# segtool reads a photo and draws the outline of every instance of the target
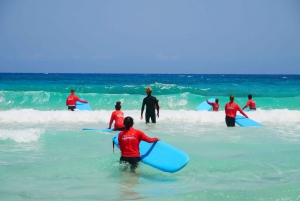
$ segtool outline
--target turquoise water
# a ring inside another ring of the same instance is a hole
[[[300,75],[147,75],[135,74],[131,75],[103,74],[0,74],[0,195],[0,200],[154,200],[300,200],[300,167],[299,163],[300,153]],[[117,100],[122,100],[122,109],[126,116],[132,116],[135,121],[134,127],[143,131],[149,136],[158,137],[162,140],[185,151],[190,157],[190,162],[185,168],[175,173],[165,173],[143,164],[139,166],[136,173],[124,172],[119,170],[118,160],[120,156],[118,149],[113,155],[111,139],[113,134],[81,130],[85,127],[107,128],[110,116]],[[230,94],[234,94],[239,105],[243,107],[250,92],[258,106],[257,112],[247,112],[248,116],[264,125],[263,127],[247,128],[240,127],[226,128],[224,121],[224,106]],[[141,104],[147,86],[153,87],[153,95],[158,98],[161,108],[160,117],[157,124],[146,124],[139,119]],[[93,111],[82,111],[70,112],[66,110],[65,99],[73,87],[77,95],[89,101]],[[220,98],[220,112],[195,111],[196,105],[210,97]]]

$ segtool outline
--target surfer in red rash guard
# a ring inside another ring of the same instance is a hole
[[[75,108],[76,110],[76,101],[78,101],[84,103],[88,103],[88,101],[84,100],[82,100],[75,95],[75,91],[73,88],[71,91],[71,94],[67,97],[66,102],[67,107],[68,105],[68,110],[74,111]]]
[[[206,100],[208,104],[212,106],[213,107],[213,111],[218,111],[219,107],[219,103],[218,105],[219,100],[217,99],[215,99],[215,102],[211,102],[207,100]]]
[[[255,102],[252,98],[252,96],[250,93],[248,96],[248,100],[247,104],[242,108],[244,109],[249,106],[250,110],[256,110],[256,106]]]
[[[122,130],[118,136],[118,140],[121,152],[120,163],[128,163],[130,164],[130,168],[133,172],[134,171],[141,159],[140,160],[140,156],[139,145],[140,141],[145,141],[151,143],[151,142],[155,142],[159,140],[158,138],[151,138],[141,131],[133,128],[132,127],[134,123],[132,118],[127,116],[124,120],[125,129],[123,131]]]
[[[235,125],[235,120],[237,111],[238,111],[244,116],[247,118],[249,117],[241,110],[241,108],[235,103],[234,102],[234,96],[232,95],[230,95],[230,102],[225,105],[225,113],[226,115],[225,120],[227,127],[234,127]]]
[[[107,129],[111,129],[111,128],[113,121],[115,121],[114,128],[114,130],[123,130],[125,128],[123,123],[124,121],[124,113],[120,110],[121,108],[121,102],[119,101],[117,101],[115,107],[116,110],[113,113],[112,111],[111,118],[109,124],[109,128]]]

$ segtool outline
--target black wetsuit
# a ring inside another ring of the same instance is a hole
[[[141,110],[141,117],[143,114],[145,104],[146,106],[146,110],[145,115],[146,123],[149,123],[149,119],[151,118],[152,123],[156,123],[155,106],[156,105],[157,110],[157,114],[159,114],[159,107],[158,102],[156,98],[156,97],[149,95],[147,97],[143,99],[143,102]]]

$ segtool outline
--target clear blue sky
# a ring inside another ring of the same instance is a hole
[[[49,0],[0,0],[0,72],[85,73],[219,73],[284,74],[300,74],[300,0],[225,0],[199,0],[195,1],[159,0],[114,1],[98,0]]]

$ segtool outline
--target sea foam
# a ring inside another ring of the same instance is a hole
[[[0,123],[48,123],[75,123],[79,122],[86,123],[108,122],[113,111],[104,110],[86,111],[77,111],[73,112],[65,110],[66,111],[44,111],[29,109],[20,109],[22,110],[12,109],[14,110],[2,111],[0,113]],[[177,111],[171,110],[160,110],[160,118],[156,121],[160,122],[171,123],[169,124],[181,122],[194,124],[203,123],[210,123],[214,124],[219,123],[224,123],[225,114],[224,111],[215,112],[209,111],[178,110]],[[261,123],[300,123],[300,111],[296,110],[281,109],[267,110],[258,110],[254,112],[245,112],[249,118]],[[124,115],[133,117],[137,121],[140,117],[140,110],[124,110]]]
[[[45,131],[44,129],[38,128],[28,128],[26,129],[1,129],[0,132],[0,139],[5,140],[10,139],[20,143],[21,142],[25,143],[35,141],[37,141],[40,137]]]

